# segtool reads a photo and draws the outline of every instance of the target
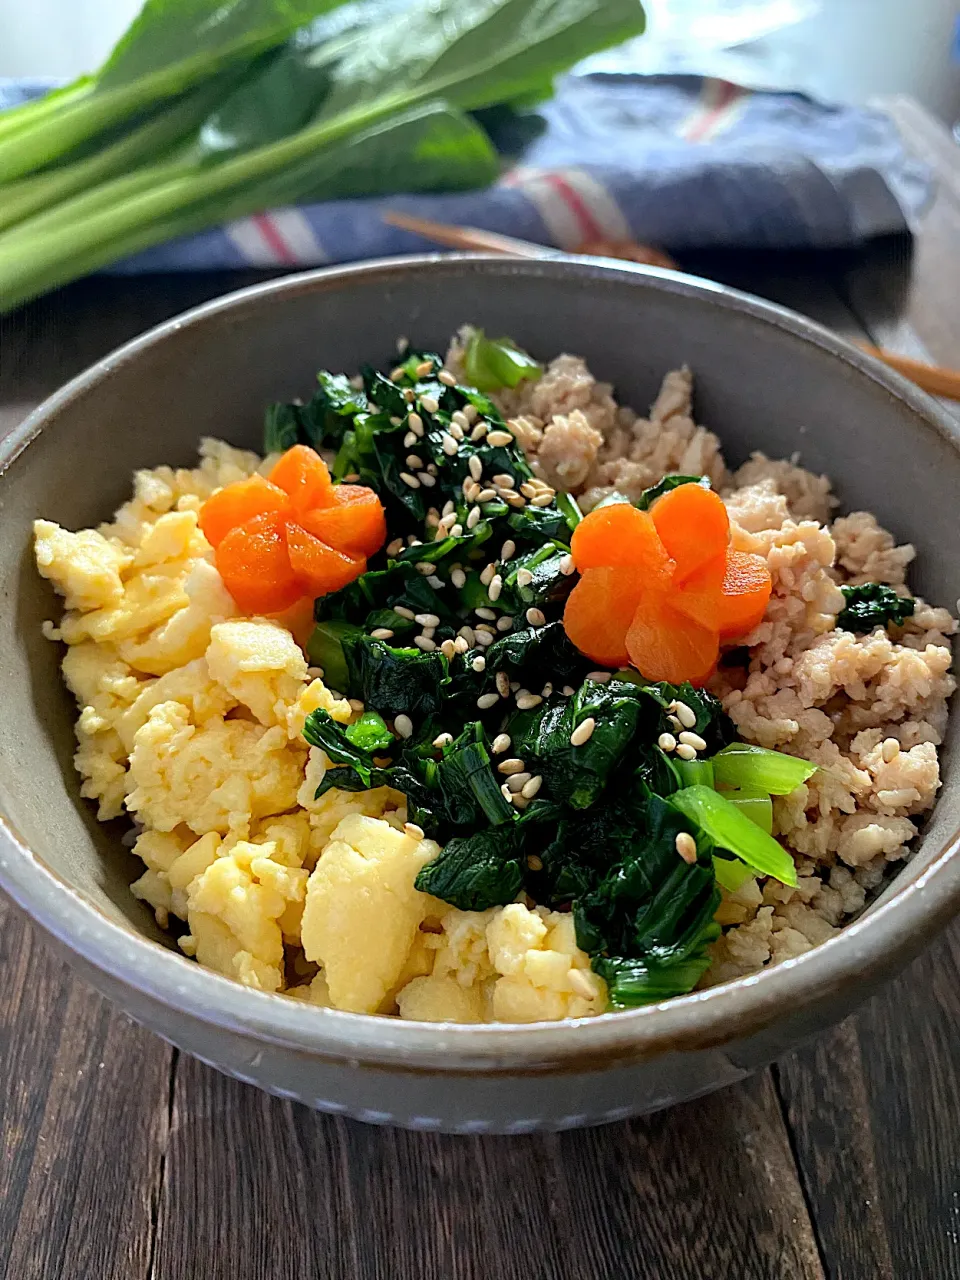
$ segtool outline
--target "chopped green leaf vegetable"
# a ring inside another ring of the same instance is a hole
[[[773,828],[773,812],[770,794],[761,790],[749,787],[741,788],[722,792],[723,798],[733,805],[770,836]]]
[[[729,851],[758,873],[771,876],[790,886],[795,886],[797,882],[795,865],[789,853],[718,792],[704,786],[694,786],[679,791],[670,797],[669,804],[693,822],[717,847]]]
[[[464,911],[480,911],[514,901],[522,886],[524,877],[521,862],[522,833],[515,827],[504,830],[500,828],[483,831],[464,837],[455,837],[448,841],[438,857],[420,869],[415,882],[416,888],[439,898]]]
[[[394,736],[381,716],[376,711],[368,710],[362,713],[357,720],[345,729],[345,736],[352,744],[368,753],[376,753],[392,749],[396,743]]]
[[[736,788],[753,788],[771,795],[788,795],[815,773],[818,766],[805,760],[750,744],[738,742],[731,744],[714,756],[712,762],[717,786]]]
[[[876,627],[890,624],[901,626],[915,611],[915,601],[910,597],[901,596],[891,587],[875,582],[870,582],[856,586],[842,586],[841,591],[846,601],[845,607],[837,616],[837,626],[848,631],[862,633],[869,632]]]
[[[495,391],[504,387],[515,388],[522,380],[536,380],[543,374],[542,366],[519,348],[509,338],[487,339],[482,329],[475,329],[470,336],[463,355],[463,366],[466,379],[481,391]]]

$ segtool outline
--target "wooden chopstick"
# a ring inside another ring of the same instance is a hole
[[[382,215],[383,221],[450,248],[485,251],[526,258],[545,258],[556,256],[557,250],[521,239],[487,231],[475,227],[446,224],[388,209]],[[924,390],[936,396],[960,401],[960,372],[920,362],[865,343],[859,343],[860,348],[909,379]],[[598,256],[614,256],[666,266],[672,265],[671,260],[659,251],[636,245],[609,246],[617,251],[604,253],[604,245],[583,246],[583,251]]]
[[[903,375],[926,391],[933,395],[954,400],[960,400],[960,371],[936,366],[898,355],[885,349],[878,348],[870,344],[860,342],[861,349]]]

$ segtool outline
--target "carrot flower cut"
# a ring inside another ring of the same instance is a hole
[[[279,457],[267,480],[258,474],[219,489],[202,505],[199,526],[215,550],[217,567],[226,586],[240,608],[247,613],[283,613],[305,598],[315,598],[343,588],[366,570],[366,560],[381,548],[387,536],[383,507],[373,490],[359,485],[334,485],[325,462],[313,449],[298,444]]]
[[[603,507],[587,515],[574,532],[570,548],[581,578],[567,601],[563,625],[572,643],[590,659],[611,667],[631,663],[649,680],[703,685],[715,669],[722,643],[735,643],[755,628],[763,618],[771,592],[771,577],[764,558],[731,549],[729,520],[724,503],[714,491],[692,482],[667,491],[646,513],[625,502]]]

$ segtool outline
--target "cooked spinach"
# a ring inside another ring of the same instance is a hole
[[[875,582],[871,582],[855,586],[842,586],[841,590],[846,602],[844,609],[837,616],[837,627],[856,633],[868,632],[879,626],[891,624],[901,626],[915,611],[915,601],[909,597],[902,597],[891,587]]]
[[[471,836],[450,838],[436,859],[421,868],[415,882],[416,888],[441,899],[462,910],[479,911],[514,901],[522,887],[524,877],[522,851],[523,834],[518,824],[504,830],[499,828],[477,832]]]
[[[348,675],[346,690],[349,696],[358,698],[387,718],[394,718],[401,714],[421,720],[441,712],[444,686],[449,683],[449,666],[446,657],[440,651],[424,652],[418,648],[398,648],[362,633],[346,634],[341,639]]]

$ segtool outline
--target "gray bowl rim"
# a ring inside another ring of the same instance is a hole
[[[385,1067],[403,1071],[458,1074],[593,1070],[652,1058],[667,1052],[721,1046],[775,1024],[782,1016],[823,1003],[863,976],[886,976],[918,952],[960,910],[960,830],[953,833],[924,873],[892,897],[810,952],[761,972],[659,1004],[597,1017],[549,1023],[460,1025],[417,1022],[320,1008],[244,987],[119,924],[50,869],[0,814],[0,886],[42,927],[93,968],[153,1000],[210,1024],[326,1062]],[[225,294],[162,323],[110,353],[45,400],[0,445],[0,474],[77,397],[180,329],[276,298],[367,282],[376,277],[396,281],[428,270],[462,278],[471,274],[566,278],[586,284],[617,278],[651,291],[682,295],[757,319],[812,345],[907,405],[914,413],[918,430],[933,430],[960,453],[960,426],[930,397],[846,340],[795,312],[722,285],[682,273],[595,258],[556,254],[532,261],[480,254],[427,254],[377,260],[293,274]]]

